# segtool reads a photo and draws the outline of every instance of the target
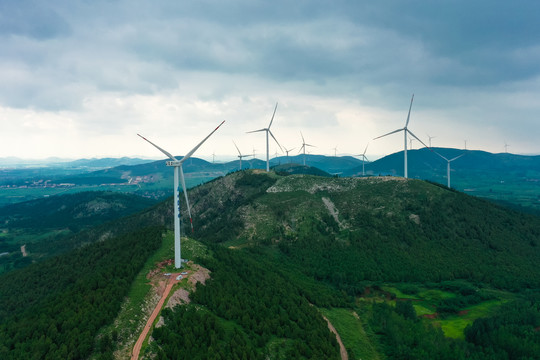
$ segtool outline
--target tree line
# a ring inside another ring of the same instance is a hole
[[[135,276],[139,272],[146,260],[161,244],[162,228],[152,227],[92,244],[66,254],[49,259],[39,264],[31,265],[21,270],[0,276],[0,359],[77,359],[86,358],[94,351],[95,345],[94,340],[99,329],[114,320]]]

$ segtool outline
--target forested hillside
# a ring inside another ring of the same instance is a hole
[[[408,177],[427,180],[447,185],[447,161],[440,157],[438,153],[449,159],[456,159],[450,162],[451,172],[451,186],[456,189],[467,192],[468,194],[496,201],[503,201],[525,211],[532,211],[540,215],[540,190],[538,184],[540,180],[540,156],[530,156],[505,153],[494,154],[483,151],[446,148],[435,148],[431,150],[425,148],[421,149],[408,151]],[[369,163],[365,163],[365,174],[369,176],[380,175],[403,176],[404,163],[403,152],[401,151]],[[362,176],[362,165],[351,169],[344,169],[343,176]]]
[[[0,359],[78,359],[87,358],[95,348],[95,337],[100,328],[113,320],[136,275],[146,260],[161,244],[162,228],[149,228],[92,244],[62,256],[53,258],[17,271],[0,276]]]
[[[353,294],[362,290],[361,281],[415,281],[419,282],[461,279],[506,289],[536,288],[540,286],[540,271],[536,265],[540,259],[540,221],[538,217],[523,215],[443,187],[421,181],[392,178],[325,178],[300,175],[282,176],[244,172],[223,178],[192,191],[194,200],[193,211],[199,215],[200,229],[196,234],[199,238],[232,245],[270,245],[279,250],[284,258],[300,265],[308,274],[344,289]]]
[[[191,196],[196,199],[193,209],[199,216],[197,238],[226,246],[251,257],[256,254],[281,265],[290,280],[297,278],[298,273],[342,291],[341,299],[349,302],[347,306],[364,315],[357,322],[361,330],[348,338],[349,355],[365,358],[379,358],[383,354],[389,358],[418,359],[527,359],[540,357],[540,305],[537,290],[540,285],[540,271],[536,265],[540,259],[540,218],[519,213],[438,185],[416,180],[389,178],[325,178],[303,175],[281,176],[259,172],[243,172],[230,175],[194,189]],[[366,344],[377,350],[366,351]]]
[[[540,218],[512,211],[433,183],[387,177],[355,178],[335,178],[251,170],[232,173],[190,190],[195,231],[191,240],[202,251],[186,251],[191,259],[210,270],[210,279],[190,290],[190,302],[165,311],[142,358],[172,359],[180,357],[207,359],[339,359],[339,349],[322,316],[330,318],[341,335],[350,359],[540,359],[540,270],[536,267],[540,258]],[[29,353],[44,359],[114,358],[115,350],[129,335],[115,319],[136,277],[147,278],[139,272],[150,257],[165,253],[156,262],[173,258],[172,250],[161,243],[164,230],[172,226],[173,207],[170,199],[135,214],[89,228],[55,242],[34,244],[35,249],[52,244],[64,254],[0,276],[0,359],[21,359]]]
[[[338,359],[339,353],[334,335],[329,332],[327,325],[315,307],[311,305],[304,296],[303,290],[289,278],[279,273],[275,264],[257,261],[247,254],[236,252],[221,248],[214,248],[213,257],[203,262],[211,271],[212,279],[204,286],[199,285],[192,296],[193,303],[187,306],[178,306],[172,311],[168,310],[164,312],[165,326],[156,329],[153,335],[156,340],[158,359],[188,358],[193,359],[278,359]]]
[[[0,273],[16,268],[21,268],[31,263],[62,252],[76,246],[69,246],[72,236],[95,226],[142,211],[155,203],[155,201],[134,195],[100,191],[54,196],[0,207],[0,253],[5,253],[0,258]],[[20,250],[24,245],[25,253]]]

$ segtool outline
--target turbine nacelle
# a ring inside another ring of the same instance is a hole
[[[175,166],[177,167],[182,165],[184,161],[180,161],[176,160],[178,161],[166,161],[166,165],[168,166],[175,167]]]

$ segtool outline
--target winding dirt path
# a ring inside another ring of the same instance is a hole
[[[348,360],[348,354],[344,345],[337,331],[327,317],[323,316],[327,323],[330,331],[335,334],[337,342],[338,342],[340,349],[341,360]]]
[[[175,273],[170,275],[167,286],[165,288],[160,300],[156,306],[150,317],[147,322],[134,347],[132,353],[131,360],[138,360],[140,351],[143,343],[147,336],[155,319],[156,319],[162,308],[164,303],[172,288],[179,280],[175,280],[180,273]]]

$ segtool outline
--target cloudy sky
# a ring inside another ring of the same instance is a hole
[[[209,159],[215,152],[216,160],[235,154],[233,139],[244,153],[256,152],[261,159],[265,146],[264,133],[245,134],[268,125],[276,102],[279,103],[271,130],[284,147],[300,149],[301,131],[315,154],[335,154],[359,154],[370,141],[367,154],[376,157],[402,150],[403,138],[398,133],[372,142],[373,138],[404,126],[411,97],[415,95],[409,128],[426,143],[431,134],[433,146],[463,148],[466,139],[468,148],[504,153],[506,141],[509,152],[540,155],[540,2],[532,0],[503,1],[497,0],[342,1],[172,0],[49,0],[1,0],[0,11],[0,157],[44,158],[52,156],[68,158],[138,156],[154,158],[163,157],[135,134],[140,133],[176,155],[185,154],[223,120],[227,121],[195,155]],[[271,153],[275,153],[277,145],[271,143]]]

